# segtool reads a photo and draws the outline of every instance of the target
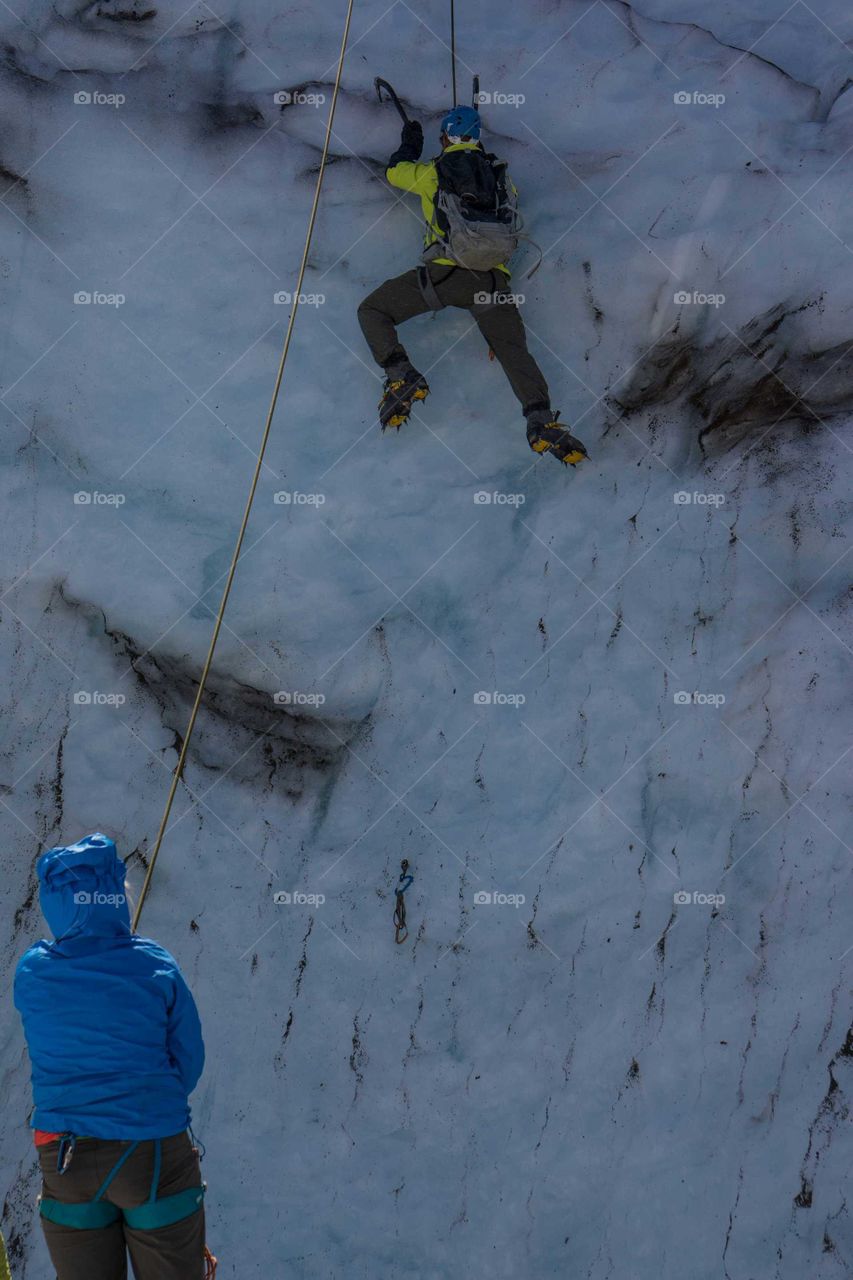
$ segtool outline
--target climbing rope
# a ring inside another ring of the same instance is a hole
[[[0,1233],[0,1280],[11,1280],[11,1273],[4,1239],[2,1233]]]
[[[396,902],[393,919],[395,928],[395,940],[398,945],[405,942],[408,937],[408,931],[406,921],[406,908],[404,894],[413,882],[413,876],[408,873],[409,861],[404,858],[401,863],[401,871],[396,890]]]
[[[205,1246],[205,1265],[204,1280],[215,1280],[218,1261],[216,1257],[212,1254],[207,1246]]]
[[[204,693],[237,567],[263,463],[289,351],[315,224],[340,86],[354,4],[354,0],[348,0],[343,34],[321,158],[297,281],[279,365],[244,512],[196,695],[169,790],[167,801],[132,922],[132,929],[136,932],[147,896],[179,783],[182,777],[189,746]]]
[[[457,106],[456,54],[455,19],[455,0],[450,0],[450,23],[451,45],[452,77],[452,105]]]

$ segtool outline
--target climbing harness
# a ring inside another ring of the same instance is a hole
[[[458,267],[451,265],[446,272],[437,282],[433,281],[429,271],[429,265],[425,263],[420,265],[417,269],[417,280],[419,288],[426,304],[433,312],[444,309],[446,305],[440,298],[435,287],[436,283],[443,284]]]
[[[413,876],[408,873],[409,862],[404,858],[401,863],[401,871],[396,890],[396,903],[393,917],[395,929],[395,940],[397,944],[403,943],[408,937],[408,931],[406,920],[405,892],[413,882]]]
[[[320,162],[299,270],[281,356],[247,499],[208,650],[187,727],[183,737],[179,758],[173,774],[166,804],[132,922],[132,930],[136,932],[149,889],[179,783],[182,777],[190,742],[201,705],[241,552],[270,435],[299,304],[318,208],[323,179],[327,162],[334,117],[338,99],[354,4],[354,0],[348,0],[344,29]]]
[[[58,1225],[84,1230],[101,1229],[121,1220],[131,1228],[148,1231],[170,1226],[190,1216],[202,1207],[207,1183],[164,1197],[157,1196],[161,1167],[161,1139],[154,1139],[154,1166],[148,1200],[136,1208],[124,1209],[102,1199],[114,1179],[124,1164],[140,1145],[139,1141],[132,1141],[115,1163],[92,1200],[81,1203],[64,1203],[42,1195],[39,1199],[39,1212],[42,1217]],[[78,1139],[73,1133],[61,1134],[57,1159],[57,1171],[61,1176],[67,1172],[76,1151]],[[204,1280],[216,1280],[217,1260],[205,1243],[204,1252]],[[191,1139],[197,1145],[197,1140],[190,1129]],[[5,1279],[0,1267],[0,1280]]]
[[[115,1163],[92,1200],[80,1203],[66,1203],[42,1196],[39,1201],[39,1212],[42,1217],[58,1225],[80,1229],[104,1228],[121,1219],[131,1228],[148,1231],[172,1225],[195,1213],[203,1204],[206,1185],[188,1188],[173,1195],[157,1198],[157,1190],[160,1178],[162,1152],[160,1139],[154,1139],[154,1166],[148,1199],[140,1206],[130,1209],[122,1209],[102,1198],[126,1161],[140,1145],[139,1141],[132,1141]],[[76,1150],[77,1138],[72,1134],[63,1134],[60,1140],[57,1162],[57,1173],[64,1175],[70,1166]]]

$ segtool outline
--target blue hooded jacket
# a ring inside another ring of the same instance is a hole
[[[14,983],[14,1003],[21,1015],[30,1056],[34,1100],[33,1129],[107,1139],[147,1139],[178,1134],[190,1124],[188,1097],[201,1075],[205,1058],[200,1023],[194,1000],[173,957],[153,941],[132,934],[125,890],[125,871],[112,840],[97,832],[68,847],[55,848],[43,854],[37,863],[42,911],[56,941],[39,941],[19,960]]]

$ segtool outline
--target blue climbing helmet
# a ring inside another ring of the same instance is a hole
[[[455,106],[442,119],[440,129],[445,134],[454,142],[466,138],[476,141],[480,139],[481,121],[479,113],[472,107],[464,106]]]

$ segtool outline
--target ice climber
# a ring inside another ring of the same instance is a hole
[[[389,159],[385,174],[392,185],[420,196],[427,225],[422,266],[388,280],[363,300],[358,310],[359,322],[372,354],[385,373],[384,393],[379,408],[382,428],[398,428],[407,421],[413,404],[426,398],[429,389],[425,378],[411,363],[399,339],[397,325],[413,317],[450,306],[468,311],[503,369],[523,410],[530,447],[537,453],[550,452],[559,462],[574,465],[587,456],[584,446],[557,421],[544,376],[528,349],[523,322],[508,287],[510,274],[505,262],[518,245],[520,227],[515,190],[504,163],[485,151],[480,142],[481,120],[474,107],[455,107],[441,120],[441,155],[425,163],[419,163],[424,141],[422,126],[417,121],[405,120],[400,146]]]
[[[188,1098],[203,1071],[204,1049],[197,1007],[174,958],[155,942],[131,933],[124,867],[111,838],[95,833],[70,846],[50,849],[37,862],[41,909],[55,940],[37,942],[19,960],[14,983],[15,1006],[21,1014],[30,1057],[34,1105],[31,1119],[42,1177],[41,1223],[57,1280],[126,1280],[128,1251],[136,1280],[202,1280],[205,1268],[204,1192],[197,1151],[190,1136]]]

